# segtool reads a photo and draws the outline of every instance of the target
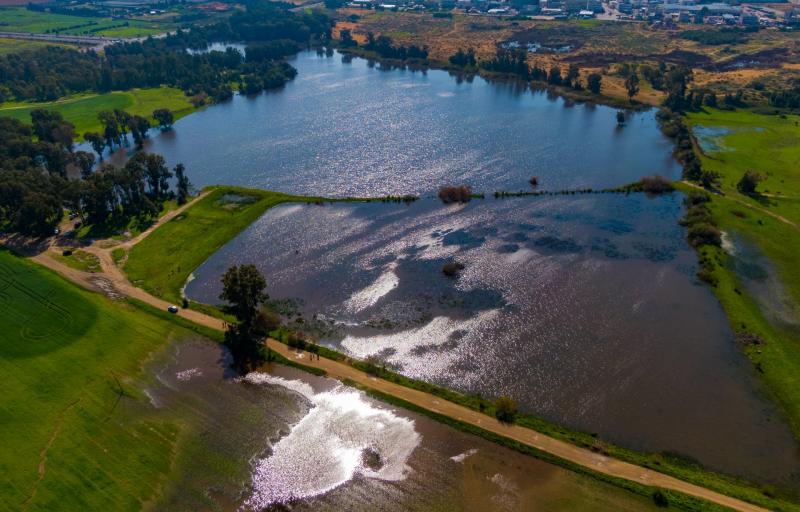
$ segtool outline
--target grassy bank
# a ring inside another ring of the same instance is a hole
[[[796,175],[800,164],[800,116],[764,116],[745,111],[711,111],[688,116],[697,137],[704,148],[701,157],[703,167],[721,174],[720,189],[724,195],[714,195],[709,207],[717,224],[721,229],[754,246],[769,260],[782,285],[795,313],[795,322],[800,323],[797,313],[800,302],[800,268],[797,264],[797,256],[800,252],[800,229],[790,223],[800,223],[800,176]],[[747,294],[740,276],[732,269],[732,257],[719,249],[707,248],[720,263],[714,273],[720,284],[713,289],[724,309],[735,332],[753,334],[761,338],[765,343],[745,346],[744,350],[786,415],[796,435],[800,438],[800,331],[795,326],[768,318],[771,312]],[[757,189],[765,195],[750,196],[741,194],[735,186],[746,170],[758,171],[764,179]],[[709,137],[707,132],[703,128],[717,129],[715,136]]]
[[[134,89],[129,91],[108,93],[96,95],[81,95],[44,103],[10,102],[0,104],[0,116],[15,118],[26,123],[31,123],[30,112],[36,109],[45,109],[59,111],[66,120],[74,124],[76,132],[81,139],[86,131],[103,132],[97,116],[101,111],[121,109],[133,114],[144,116],[154,121],[151,116],[153,111],[160,108],[170,109],[177,119],[197,110],[181,90],[168,87],[146,89]]]
[[[160,227],[130,250],[124,269],[131,281],[153,295],[178,303],[181,298],[181,290],[191,273],[216,251],[242,231],[271,207],[286,202],[316,202],[317,198],[290,195],[274,192],[225,186],[215,188],[204,198],[177,217]]]
[[[153,351],[164,347],[169,340],[193,335],[176,324],[146,315],[123,303],[115,303],[71,285],[53,273],[4,251],[0,252],[0,373],[4,376],[4,389],[0,397],[0,446],[0,464],[4,477],[0,482],[0,510],[138,510],[156,494],[170,467],[181,425],[133,413],[137,403],[146,404],[148,399],[128,384],[141,373],[140,363]]]

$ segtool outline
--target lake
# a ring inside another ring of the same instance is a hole
[[[179,120],[172,131],[152,137],[147,150],[163,153],[171,165],[183,161],[195,186],[223,183],[334,197],[416,193],[424,197],[414,204],[352,203],[321,206],[284,205],[270,211],[198,269],[185,290],[191,299],[217,303],[219,275],[233,263],[254,263],[266,274],[272,299],[290,299],[304,329],[314,332],[325,344],[358,357],[377,357],[408,375],[490,397],[508,393],[527,411],[638,450],[676,452],[718,470],[798,488],[799,446],[773,406],[765,400],[748,362],[738,352],[725,316],[709,289],[696,281],[696,256],[685,242],[680,194],[651,198],[638,194],[591,194],[474,200],[466,206],[445,206],[431,197],[442,184],[469,184],[475,191],[524,190],[534,175],[544,190],[615,187],[654,173],[677,179],[681,170],[671,156],[671,144],[659,131],[653,111],[628,113],[626,126],[618,127],[615,109],[571,102],[515,84],[460,79],[445,72],[388,69],[363,60],[305,52],[293,61],[300,75],[282,89],[252,98],[240,97]],[[458,278],[443,276],[442,265],[455,259],[466,266]]]

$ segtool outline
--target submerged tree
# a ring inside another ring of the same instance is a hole
[[[174,121],[174,115],[169,109],[163,108],[154,110],[152,114],[153,118],[158,122],[158,124],[162,131],[170,130]]]

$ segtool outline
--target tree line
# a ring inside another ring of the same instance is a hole
[[[0,226],[2,230],[37,236],[50,235],[64,216],[65,207],[87,222],[97,227],[123,225],[133,218],[151,218],[158,215],[165,201],[175,199],[180,203],[186,202],[190,193],[190,184],[183,165],[179,164],[170,171],[161,155],[138,152],[122,167],[105,164],[95,170],[95,155],[90,152],[74,150],[74,126],[55,111],[36,110],[31,113],[32,124],[28,125],[12,118],[0,118],[0,195]],[[123,117],[131,122],[125,126],[137,126],[139,116],[122,116],[122,110],[100,114],[107,122],[119,127]],[[113,143],[125,144],[129,131],[146,132],[144,125],[114,136]],[[171,124],[171,113],[160,111],[162,127]],[[71,167],[79,172],[79,177],[68,178]],[[106,144],[104,139],[101,147],[93,147],[101,156]]]
[[[231,18],[206,27],[194,28],[158,39],[152,38],[139,42],[120,43],[108,46],[100,53],[51,46],[0,56],[0,102],[12,100],[52,101],[66,95],[91,91],[102,92],[167,85],[180,88],[190,95],[201,95],[220,101],[232,96],[231,84],[243,84],[252,92],[281,85],[295,77],[296,71],[281,59],[295,52],[313,39],[325,40],[329,37],[331,22],[323,13],[292,13],[283,4],[247,5],[246,12],[235,13]],[[193,48],[205,48],[212,41],[243,40],[253,42],[246,58],[236,50],[201,52],[187,52]]]

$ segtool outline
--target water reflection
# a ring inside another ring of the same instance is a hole
[[[545,189],[584,187],[603,188],[632,182],[646,174],[658,173],[677,178],[680,169],[671,157],[671,145],[660,132],[652,111],[632,114],[625,129],[618,131],[614,109],[584,104],[570,106],[563,100],[514,82],[489,83],[481,78],[458,81],[442,70],[376,69],[361,58],[349,62],[305,52],[294,60],[299,76],[278,92],[248,98],[239,96],[177,121],[172,132],[154,134],[146,149],[163,154],[170,165],[183,161],[195,186],[224,183],[327,196],[428,193],[447,183],[466,183],[482,191],[527,189],[530,176],[536,175]],[[125,156],[124,150],[110,159],[117,162]]]
[[[474,201],[467,206],[444,207],[436,200],[422,200],[410,205],[372,203],[319,206],[288,205],[273,209],[198,269],[186,292],[192,299],[216,303],[219,276],[233,263],[254,262],[266,274],[273,298],[298,298],[303,315],[295,327],[315,333],[334,347],[359,357],[379,357],[410,376],[489,396],[509,393],[519,400],[525,409],[638,450],[682,452],[718,469],[772,481],[792,482],[800,460],[792,434],[772,409],[760,401],[746,363],[735,349],[726,319],[714,297],[694,279],[696,257],[685,243],[677,220],[681,211],[680,195],[651,199],[641,195],[591,195]],[[456,279],[442,274],[443,264],[457,259],[465,268]]]

